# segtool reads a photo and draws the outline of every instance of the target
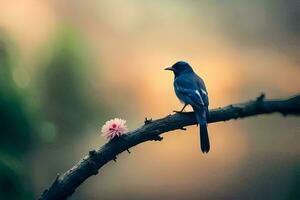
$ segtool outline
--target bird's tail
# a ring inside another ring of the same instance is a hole
[[[198,108],[194,108],[194,110],[198,124],[200,125],[200,137],[201,149],[203,153],[208,153],[210,149],[210,144],[208,134],[207,125],[206,116],[206,112],[205,110],[201,110]]]
[[[203,125],[200,124],[200,135],[201,149],[203,153],[208,153],[210,149],[210,144],[208,134],[207,128],[207,124]]]

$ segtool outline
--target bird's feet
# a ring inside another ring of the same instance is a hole
[[[174,113],[177,113],[182,114],[187,113],[187,112],[183,110],[179,111],[173,110]]]
[[[174,110],[173,112],[181,114],[186,113],[184,110],[188,104],[185,104],[181,110],[179,111]]]

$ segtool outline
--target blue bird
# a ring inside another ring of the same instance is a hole
[[[178,112],[183,112],[187,105],[191,105],[194,111],[197,121],[200,126],[200,135],[201,149],[203,153],[208,153],[210,149],[209,136],[208,138],[207,124],[208,108],[209,102],[207,90],[203,80],[194,72],[192,68],[188,63],[183,61],[176,62],[172,67],[165,68],[165,70],[172,70],[175,76],[174,81],[174,87],[176,95],[179,99],[185,106]]]

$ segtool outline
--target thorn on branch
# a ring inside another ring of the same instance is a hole
[[[97,174],[98,174],[97,164],[96,163],[93,159],[94,159],[96,155],[96,151],[94,150],[93,150],[89,151],[89,153],[90,159],[88,161],[90,168],[92,172],[92,174],[96,175]]]
[[[266,94],[265,96],[265,93],[261,93],[261,95],[257,97],[256,101],[258,102],[262,102],[265,98]]]
[[[117,162],[117,158],[116,155],[113,159],[114,162]]]
[[[87,162],[91,165],[89,165],[92,173],[93,174],[95,175],[98,174],[98,170],[97,167],[96,162],[91,159]]]
[[[164,138],[158,135],[155,135],[153,139],[155,141],[162,141],[163,139]]]
[[[130,155],[131,153],[128,148],[127,151]]]
[[[55,179],[51,185],[49,189],[44,190],[40,198],[38,198],[40,199],[38,200],[43,199],[44,196],[48,194],[47,193],[53,189],[54,187],[55,189],[55,186],[59,183],[59,179],[60,175],[58,172],[57,175]]]
[[[147,119],[147,117],[145,117],[144,124],[148,124],[152,122],[152,118]]]
[[[285,112],[281,112],[282,116],[285,117],[289,114]]]
[[[258,96],[256,100],[257,104],[256,105],[258,109],[265,111],[264,106],[263,108],[263,103],[265,98],[265,94],[263,93],[259,96]]]
[[[57,184],[59,180],[60,174],[58,172],[57,175],[53,183],[53,185]]]
[[[187,129],[183,127],[182,127],[179,129],[186,131]]]
[[[89,155],[90,157],[94,157],[96,155],[96,151],[95,150],[91,150],[90,152],[89,150]]]
[[[40,199],[39,197],[39,200],[43,198],[43,196],[45,196],[49,190],[47,189],[45,189],[42,194],[41,197]]]
[[[230,109],[233,109],[234,107],[232,104],[228,106]]]
[[[92,151],[89,151],[90,160],[89,158],[88,163],[91,165],[89,165],[91,169],[93,175],[94,173],[94,175],[98,174],[98,171],[97,166],[95,161],[93,160],[96,155],[96,151],[94,150],[90,150]]]

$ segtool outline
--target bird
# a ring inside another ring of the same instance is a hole
[[[207,122],[209,110],[208,111],[209,102],[208,93],[204,81],[196,74],[192,68],[187,62],[183,61],[179,61],[174,64],[170,67],[165,68],[165,70],[171,70],[174,74],[174,82],[173,82],[175,93],[179,100],[184,104],[183,108],[179,111],[174,111],[180,113],[184,112],[184,109],[189,105],[192,107],[196,117],[197,122],[200,127],[200,139],[201,149],[203,153],[208,153],[210,149],[210,145],[207,127]]]

